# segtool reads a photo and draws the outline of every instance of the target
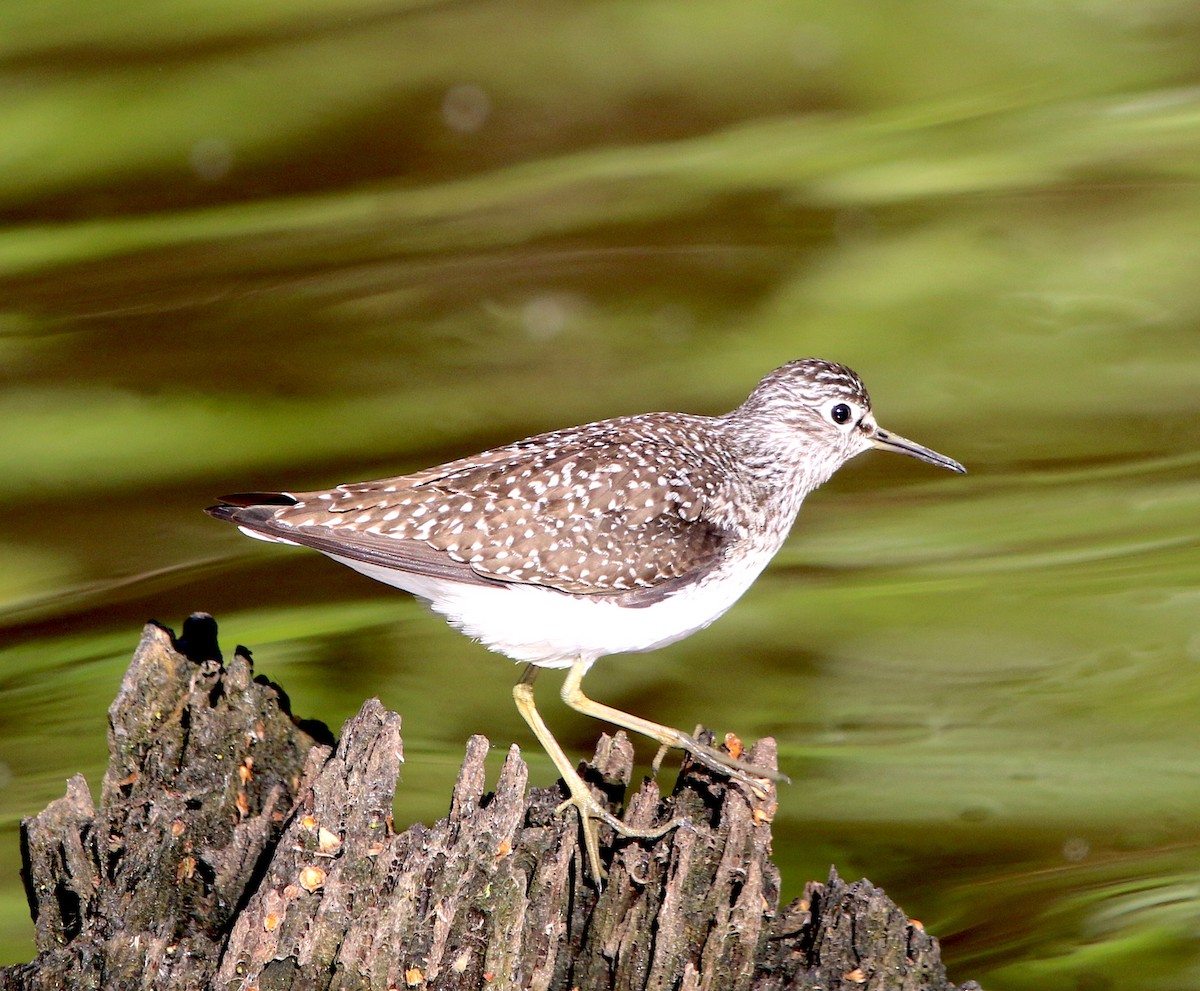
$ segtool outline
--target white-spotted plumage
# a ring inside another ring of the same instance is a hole
[[[807,359],[788,363],[767,376],[740,407],[721,417],[660,413],[623,417],[551,432],[412,474],[314,492],[235,496],[209,511],[259,539],[310,546],[369,576],[417,595],[458,629],[500,653],[541,666],[562,667],[614,653],[646,651],[674,642],[712,623],[742,595],[781,546],[805,496],[851,457],[873,446],[887,446],[957,469],[957,464],[877,429],[867,393],[856,373],[831,362]]]

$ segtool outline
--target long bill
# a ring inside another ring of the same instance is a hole
[[[904,454],[945,469],[961,473],[966,473],[965,467],[956,461],[910,440],[888,432],[877,427],[871,439],[872,446],[878,449]]]

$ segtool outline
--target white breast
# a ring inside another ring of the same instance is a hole
[[[737,601],[759,575],[773,554],[765,550],[749,559],[741,558],[734,573],[717,568],[704,582],[645,606],[630,609],[601,596],[572,595],[537,586],[514,583],[503,587],[470,585],[393,570],[329,554],[334,560],[372,578],[419,596],[456,628],[494,650],[518,661],[554,668],[570,667],[580,657],[589,664],[607,654],[649,651],[681,639],[711,624]]]

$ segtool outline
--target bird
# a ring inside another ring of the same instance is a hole
[[[623,416],[549,432],[413,473],[315,491],[242,493],[223,497],[206,512],[257,539],[311,548],[371,578],[413,594],[464,634],[526,666],[512,693],[518,710],[562,777],[570,797],[558,808],[578,811],[589,873],[600,884],[599,825],[604,822],[620,835],[637,839],[657,838],[680,823],[640,830],[626,824],[599,804],[538,712],[531,685],[541,668],[567,669],[560,696],[572,709],[689,753],[696,761],[765,797],[768,783],[787,779],[772,769],[754,767],[679,730],[595,701],[582,691],[582,678],[601,656],[654,651],[707,627],[734,605],[783,545],[805,498],[850,459],[872,448],[904,454],[953,472],[966,472],[960,463],[878,426],[862,378],[843,364],[807,357],[789,362],[767,374],[737,408],[718,416],[665,412]]]

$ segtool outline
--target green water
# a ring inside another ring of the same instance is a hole
[[[250,645],[259,671],[288,687],[297,713],[338,725],[372,694],[404,715],[406,759],[397,806],[400,822],[439,818],[468,735],[522,744],[540,784],[554,777],[510,703],[516,669],[427,617],[414,602],[307,552],[252,543],[200,513],[222,491],[314,487],[411,470],[544,429],[643,409],[728,410],[775,364],[809,354],[845,361],[863,374],[882,425],[965,462],[966,478],[877,452],[862,456],[807,502],[792,540],[744,601],[710,630],[655,654],[606,659],[587,680],[595,697],[668,723],[777,737],[788,774],[773,830],[789,898],[835,862],[845,877],[869,876],[941,939],[952,978],[981,980],[989,990],[1200,988],[1200,150],[1200,13],[1182,3],[620,3],[114,2],[87,13],[62,0],[12,0],[0,7],[0,839],[0,963],[29,959],[33,937],[19,877],[18,828],[82,770],[97,791],[105,757],[105,711],[147,617],[175,625],[196,608],[218,616],[225,646]],[[548,718],[572,753],[588,751],[599,727],[561,709],[550,674],[539,682]]]

